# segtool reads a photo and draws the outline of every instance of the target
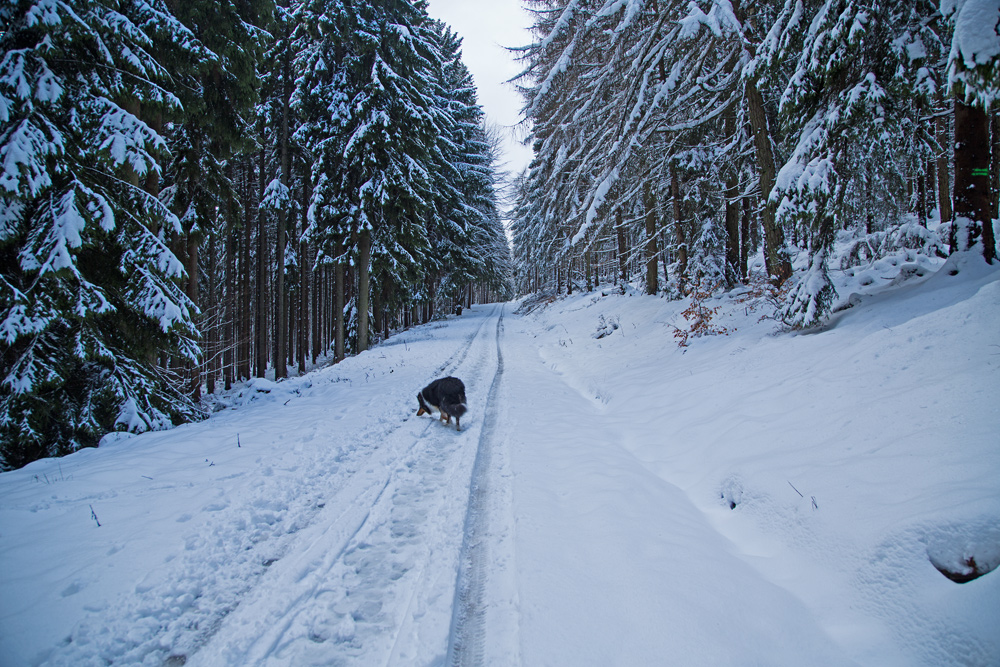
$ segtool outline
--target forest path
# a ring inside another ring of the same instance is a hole
[[[355,471],[324,503],[320,512],[227,617],[205,646],[189,657],[188,665],[341,664],[423,664],[442,661],[450,630],[463,637],[475,623],[475,614],[454,612],[453,600],[467,610],[469,597],[454,595],[460,560],[479,570],[478,558],[460,555],[470,550],[467,530],[482,524],[469,507],[479,493],[469,489],[474,467],[481,461],[495,413],[489,404],[500,374],[502,306],[490,306],[468,316],[479,324],[453,322],[451,327],[474,329],[456,351],[425,380],[449,374],[461,377],[468,387],[469,411],[461,432],[430,418],[417,418],[412,410],[398,423],[361,432],[351,450],[365,450],[368,457],[355,463]]]
[[[491,304],[399,333],[368,352],[282,383],[256,379],[217,399],[220,410],[206,421],[134,437],[109,438],[103,445],[0,475],[0,665],[433,665],[740,665],[1000,665],[996,634],[1000,578],[994,572],[960,586],[941,576],[933,561],[961,564],[973,549],[978,563],[994,563],[997,552],[996,343],[1000,283],[993,268],[980,272],[940,273],[900,288],[876,308],[859,305],[828,332],[781,337],[736,299],[718,301],[732,336],[705,337],[680,350],[669,338],[681,304],[656,298],[581,293],[535,311]],[[450,373],[464,379],[471,402],[461,432],[415,413],[415,393],[432,379]]]

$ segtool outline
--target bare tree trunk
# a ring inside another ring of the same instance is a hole
[[[675,235],[678,258],[678,281],[681,292],[684,293],[687,279],[688,250],[682,220],[682,205],[680,191],[679,178],[676,169],[671,169],[671,185],[673,204],[675,228]]]
[[[647,178],[644,187],[645,225],[646,293],[654,296],[658,291],[657,254],[655,204],[650,183]]]
[[[737,174],[733,165],[729,165],[725,170],[725,208],[726,252],[725,279],[728,287],[735,285],[739,280],[740,203],[738,199],[738,183]],[[736,132],[736,124],[735,109],[729,108],[724,117],[725,130],[726,136],[734,136]]]
[[[622,211],[619,207],[616,211],[616,225],[618,249],[618,259],[622,293],[624,294],[628,278],[626,254],[626,244]]]
[[[990,178],[991,200],[989,217],[1000,217],[1000,111],[994,110],[991,114],[991,151]]]
[[[661,249],[660,255],[663,267],[664,283],[664,288],[667,289],[670,282],[668,265],[669,261],[667,249],[669,246],[669,241],[665,230],[661,230],[658,236]]]
[[[944,223],[952,221],[953,217],[949,168],[949,152],[948,148],[952,146],[948,118],[943,115],[937,118],[937,126],[938,142],[942,146],[942,150],[937,159],[938,191],[940,222]]]
[[[199,244],[197,238],[193,233],[189,232],[187,236],[187,254],[185,263],[188,276],[186,286],[187,296],[196,307],[200,307],[199,286],[200,271],[199,262]],[[195,363],[190,366],[190,395],[195,402],[201,399],[201,377],[199,364]],[[201,322],[206,322],[204,316]]]
[[[311,273],[312,295],[312,337],[311,358],[314,366],[322,351],[321,346],[328,342],[323,340],[322,316],[323,310],[322,304],[327,295],[324,289],[324,268],[315,264],[315,247],[312,260],[313,264]]]
[[[926,226],[927,214],[927,200],[926,177],[926,173],[921,173],[917,175],[917,216],[919,224]]]
[[[935,207],[936,199],[937,178],[936,167],[936,160],[928,159],[925,164],[927,179],[928,215],[929,216],[931,211]],[[926,219],[923,224],[926,226]]]
[[[256,346],[255,353],[256,377],[265,377],[268,360],[267,309],[267,249],[266,216],[262,210],[258,214],[258,237],[256,313],[257,317],[256,328]],[[259,176],[259,191],[258,202],[262,199],[265,186],[265,176],[266,158],[263,148],[260,153]]]
[[[763,209],[762,213],[765,236],[765,254],[768,273],[780,285],[792,275],[791,263],[785,252],[785,243],[783,231],[776,223],[776,206],[768,199],[775,183],[776,170],[771,143],[771,135],[768,125],[762,97],[754,82],[748,82],[745,90],[754,141],[758,162],[759,178]]]
[[[251,212],[252,186],[252,178],[253,174],[252,161],[248,160],[246,165],[245,182],[245,194],[243,224],[243,240],[240,248],[241,264],[240,270],[242,278],[240,289],[240,296],[241,302],[240,315],[241,327],[238,335],[239,345],[237,377],[242,380],[248,380],[251,376],[252,338],[253,325],[252,314],[252,290],[253,278],[251,258],[252,224],[253,216]]]
[[[274,301],[276,314],[275,321],[275,351],[274,355],[275,379],[287,378],[288,341],[287,336],[287,308],[285,290],[285,254],[287,239],[287,206],[282,206],[278,211],[278,220],[276,240],[276,280]],[[286,49],[283,58],[283,98],[280,134],[280,181],[287,188],[290,181],[289,123],[291,90],[289,54]]]
[[[345,269],[342,255],[345,250],[342,242],[338,240],[336,244],[335,283],[334,291],[335,295],[334,317],[335,339],[335,362],[341,362],[345,357],[345,328],[344,315],[346,290],[345,279]]]
[[[391,327],[391,318],[389,310],[389,305],[392,300],[392,296],[389,283],[386,281],[383,285],[381,290],[382,296],[382,307],[381,305],[382,320],[381,324],[382,340],[388,340]]]
[[[359,244],[358,251],[358,292],[357,296],[358,312],[358,353],[368,350],[369,342],[369,314],[370,282],[371,234],[369,229],[362,229],[358,235]]]
[[[751,202],[749,197],[743,197],[741,201],[742,211],[740,230],[740,238],[739,273],[740,279],[744,284],[748,282],[748,263],[749,251],[751,243]]]
[[[296,349],[298,358],[298,371],[300,375],[305,373],[307,349],[309,345],[310,324],[309,319],[309,292],[311,260],[309,256],[309,248],[306,239],[306,233],[308,226],[307,213],[311,196],[311,189],[308,174],[304,172],[303,183],[303,202],[301,220],[301,231],[299,237],[299,320],[298,329],[299,335]]]
[[[740,201],[737,197],[738,193],[738,184],[735,174],[730,173],[726,181],[725,194],[726,258],[726,283],[731,286],[738,282],[740,273],[739,269],[740,263]]]
[[[982,108],[967,105],[956,97],[955,104],[955,146],[954,153],[955,175],[955,221],[952,234],[953,239],[952,252],[970,249],[981,240],[984,245],[984,257],[988,263],[997,257],[990,213],[991,196],[989,178],[990,149],[989,134],[989,117]]]
[[[222,358],[224,387],[227,391],[232,388],[233,382],[236,341],[235,336],[235,293],[238,288],[239,282],[236,271],[235,244],[234,236],[236,232],[233,224],[236,211],[231,211],[227,222],[225,237],[225,265],[223,285],[224,297],[223,360]],[[232,174],[230,169],[230,179]]]
[[[219,342],[221,337],[219,332],[221,312],[219,308],[216,277],[218,268],[217,253],[217,233],[214,227],[209,233],[208,250],[207,294],[203,301],[203,309],[206,316],[205,345],[205,359],[204,363],[206,392],[210,395],[214,393],[216,378],[219,366]]]
[[[369,337],[369,343],[376,340],[378,333],[382,330],[384,318],[384,292],[380,289],[370,289],[370,299],[372,316],[369,327],[370,334]]]

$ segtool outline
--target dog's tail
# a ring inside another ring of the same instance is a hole
[[[456,429],[460,431],[461,429],[460,421],[462,416],[467,412],[467,406],[464,400],[461,402],[452,404],[442,405],[444,412],[451,416],[455,417]]]

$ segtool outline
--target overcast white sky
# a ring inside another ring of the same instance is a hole
[[[520,119],[519,114],[522,101],[515,88],[505,82],[520,73],[520,65],[504,47],[523,46],[531,40],[527,29],[530,24],[530,16],[522,8],[519,0],[429,0],[428,12],[434,18],[441,19],[463,38],[463,60],[474,76],[479,95],[479,101],[485,111],[488,120],[505,128],[507,137],[506,150],[507,167],[514,175],[527,166],[531,158],[530,148],[521,145],[517,139],[523,137],[524,132],[513,129]]]

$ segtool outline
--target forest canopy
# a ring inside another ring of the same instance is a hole
[[[533,162],[517,181],[513,234],[518,290],[563,292],[615,279],[622,287],[638,273],[647,293],[681,297],[763,280],[771,286],[781,321],[794,329],[824,322],[836,295],[828,273],[837,234],[874,248],[900,243],[933,254],[974,251],[994,262],[1000,130],[995,106],[1000,83],[1000,2],[990,0],[914,0],[890,3],[844,0],[528,0],[534,16],[533,42],[522,50],[525,113],[532,126]],[[756,253],[763,253],[763,270],[751,271]],[[804,257],[804,266],[793,275],[793,259]]]
[[[0,5],[0,163],[0,470],[97,444],[107,432],[161,429],[207,416],[202,394],[253,377],[283,378],[292,369],[362,351],[394,329],[426,321],[460,303],[511,296],[511,258],[498,207],[497,142],[486,126],[470,73],[461,60],[461,40],[445,25],[429,18],[423,0],[31,0],[16,0]]]

